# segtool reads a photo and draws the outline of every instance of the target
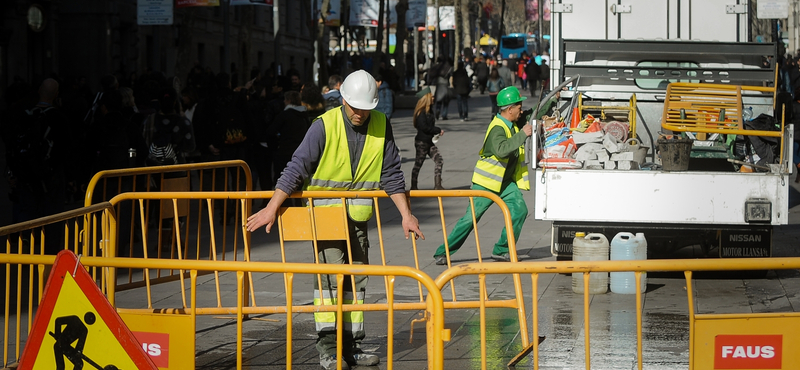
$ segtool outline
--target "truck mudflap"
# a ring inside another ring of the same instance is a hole
[[[772,253],[772,225],[694,225],[672,224],[633,224],[565,222],[553,222],[551,233],[551,253],[560,260],[570,260],[572,255],[572,242],[576,232],[595,233],[602,233],[611,241],[616,234],[621,232],[644,233],[647,242],[648,258],[668,258],[683,248],[692,246],[698,247],[704,257],[742,258],[761,257],[770,257]]]

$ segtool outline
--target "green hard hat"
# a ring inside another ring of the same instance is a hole
[[[527,97],[522,97],[518,89],[513,86],[503,88],[498,94],[497,97],[497,106],[501,107],[517,103],[523,101],[527,99]]]

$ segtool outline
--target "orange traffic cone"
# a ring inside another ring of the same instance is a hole
[[[578,107],[574,107],[571,116],[570,129],[574,129],[578,127],[580,123],[581,118],[580,116],[580,112]]]

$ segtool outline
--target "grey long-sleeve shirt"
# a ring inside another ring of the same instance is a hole
[[[325,147],[326,138],[324,125],[320,118],[313,122],[301,144],[294,153],[291,161],[281,174],[276,184],[276,188],[290,194],[300,188],[306,179],[310,178],[316,170]],[[387,118],[384,152],[383,168],[381,172],[381,188],[389,195],[405,192],[405,181],[398,149],[394,141],[392,127]],[[375,111],[372,112],[366,122],[360,126],[354,126],[345,113],[345,107],[341,106],[342,113],[351,161],[351,174],[355,174],[365,143],[368,126]]]

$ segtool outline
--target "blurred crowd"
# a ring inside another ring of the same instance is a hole
[[[100,91],[92,91],[83,77],[62,78],[55,76],[39,81],[26,81],[18,78],[7,88],[4,109],[0,114],[0,138],[4,142],[6,163],[5,174],[11,190],[9,196],[13,203],[12,219],[15,223],[60,212],[69,204],[83,199],[89,181],[97,171],[146,166],[239,159],[247,162],[253,174],[253,189],[272,190],[276,179],[303,138],[313,119],[327,110],[342,105],[338,89],[343,80],[342,76],[332,75],[324,87],[302,80],[298,71],[291,69],[281,75],[253,70],[247,79],[235,74],[215,73],[197,64],[184,79],[151,72],[131,76],[109,75],[102,77]],[[380,73],[375,74],[383,104],[377,108],[390,116],[397,76],[381,64]]]

